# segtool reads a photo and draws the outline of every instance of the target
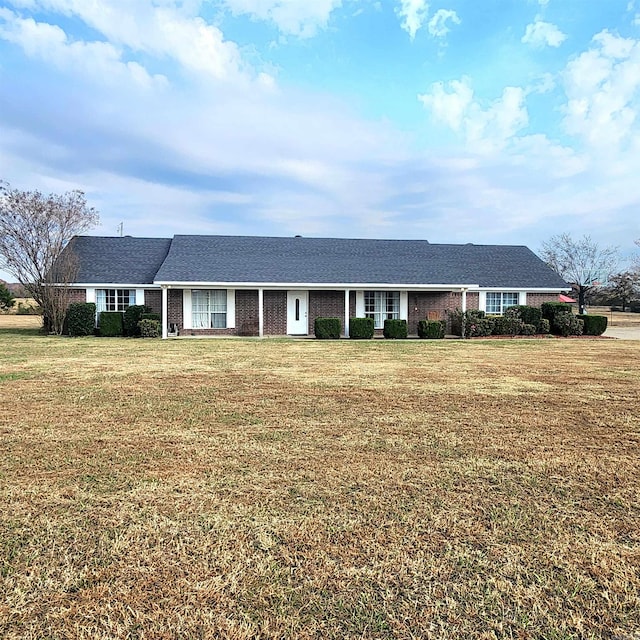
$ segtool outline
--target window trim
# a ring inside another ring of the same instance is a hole
[[[480,307],[488,315],[503,315],[506,309],[513,306],[524,304],[523,297],[525,297],[526,293],[520,291],[508,290],[494,290],[490,291],[481,292],[482,299]],[[492,303],[491,306],[492,310],[489,310],[490,305],[488,296],[500,296],[498,310],[496,310],[496,305]],[[505,296],[516,296],[516,301],[505,304]]]
[[[138,290],[134,288],[95,288],[95,295],[96,313],[99,314],[104,311],[109,312],[124,312],[131,306],[137,305]],[[125,296],[128,297],[128,302],[124,302]],[[108,292],[115,292],[111,297]],[[103,292],[105,297],[101,300]],[[127,296],[123,294],[127,292]]]
[[[372,317],[374,320],[374,329],[384,329],[384,320],[389,319],[401,319],[402,315],[401,310],[402,304],[400,291],[378,290],[364,290],[363,296],[364,317]],[[370,301],[373,296],[373,311],[369,310],[371,307]],[[390,301],[392,305],[390,309]]]

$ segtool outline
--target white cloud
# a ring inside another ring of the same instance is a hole
[[[524,35],[521,40],[524,44],[530,44],[535,47],[540,48],[547,46],[557,48],[566,40],[567,36],[555,25],[551,23],[543,21],[537,18],[534,23],[527,25]]]
[[[0,38],[20,46],[29,57],[41,59],[62,69],[78,71],[88,78],[93,78],[97,75],[101,82],[106,81],[114,85],[127,78],[140,87],[163,86],[167,79],[161,75],[152,76],[137,62],[125,62],[121,60],[121,52],[111,44],[106,42],[93,42],[71,41],[60,27],[46,23],[37,22],[31,18],[21,18],[9,10],[0,9]]]
[[[596,147],[602,152],[611,153],[621,145],[628,145],[638,140],[638,129],[634,128],[640,107],[640,40],[627,39],[616,36],[605,30],[594,36],[592,48],[576,57],[567,64],[563,77],[567,101],[564,109],[565,115],[563,122],[566,132],[581,139],[588,145]]]
[[[425,0],[401,0],[401,7],[395,11],[402,20],[401,25],[403,29],[408,32],[410,37],[413,41],[418,30],[422,27],[428,16],[429,8],[429,3]]]
[[[318,30],[327,26],[331,13],[342,5],[342,0],[225,0],[225,5],[234,15],[245,14],[257,19],[273,22],[283,34],[292,35],[304,38],[313,37]]]
[[[433,115],[434,120],[444,123],[454,131],[463,134],[470,148],[478,152],[490,152],[507,146],[516,133],[528,125],[528,113],[525,105],[526,91],[518,87],[506,87],[503,91],[502,96],[483,108],[481,102],[475,99],[470,79],[464,76],[461,80],[448,83],[448,91],[443,83],[434,83],[429,93],[419,95],[418,98]]]
[[[133,52],[150,54],[157,57],[174,60],[187,69],[225,80],[236,79],[244,75],[245,67],[236,43],[225,41],[222,31],[196,14],[201,2],[180,2],[176,0],[163,0],[155,3],[144,0],[103,0],[99,2],[90,2],[86,0],[31,0],[44,10],[77,17],[108,39],[111,44],[126,47]]]
[[[452,10],[439,9],[431,18],[428,24],[428,30],[431,35],[435,37],[444,37],[449,33],[450,29],[446,22],[448,21],[457,25],[461,24],[461,21],[456,12]]]

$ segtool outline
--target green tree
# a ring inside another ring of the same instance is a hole
[[[5,312],[12,308],[15,303],[15,299],[11,292],[4,283],[0,282],[0,311]]]
[[[614,270],[619,258],[618,247],[601,247],[587,235],[576,241],[569,234],[565,233],[551,237],[548,241],[543,243],[540,254],[543,260],[562,277],[565,281],[573,286],[578,292],[579,311],[582,315],[585,311],[587,296],[594,288],[604,283]]]
[[[65,313],[70,300],[70,283],[75,281],[78,267],[77,258],[72,250],[61,253],[74,236],[85,232],[95,226],[99,220],[97,212],[88,206],[84,194],[80,191],[71,191],[61,195],[55,194],[45,195],[38,191],[24,191],[13,189],[3,182],[0,186],[0,267],[15,276],[42,309],[44,328],[53,333],[62,334]]]

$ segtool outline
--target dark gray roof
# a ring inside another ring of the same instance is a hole
[[[158,282],[308,283],[433,284],[477,284],[483,287],[500,287],[565,289],[569,286],[526,246],[431,244],[423,240],[390,240],[259,237],[243,236],[198,236],[176,235],[173,240],[167,256],[154,279]]]
[[[153,283],[156,273],[164,261],[172,241],[169,239],[155,238],[77,236],[71,240],[67,248],[75,253],[79,259],[79,271],[76,281],[81,283],[146,284]]]

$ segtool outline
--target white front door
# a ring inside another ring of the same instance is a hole
[[[287,334],[292,335],[308,335],[308,291],[287,291]]]

